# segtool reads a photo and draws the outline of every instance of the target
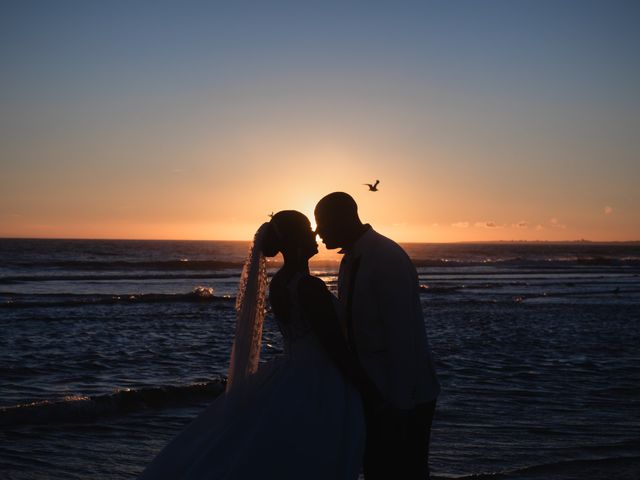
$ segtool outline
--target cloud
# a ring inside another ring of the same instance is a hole
[[[451,226],[455,228],[468,228],[469,226],[469,222],[455,222],[457,223],[452,223]]]
[[[604,212],[607,216],[608,215],[612,213],[613,213],[613,207],[609,206],[605,206],[604,208]]]
[[[549,220],[549,222],[553,228],[565,229],[566,227],[566,225],[559,223],[558,219],[554,217]]]
[[[544,226],[540,224],[537,224],[535,228],[537,230],[543,230],[544,228]]]
[[[512,224],[512,227],[517,228],[528,228],[528,223],[525,221],[522,221]]]
[[[476,227],[491,228],[495,228],[499,226],[493,221],[484,221],[482,222],[477,222],[473,225]]]

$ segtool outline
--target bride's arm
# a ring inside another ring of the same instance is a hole
[[[314,332],[325,350],[347,380],[353,384],[369,402],[376,403],[381,402],[381,396],[377,388],[365,372],[356,357],[349,349],[341,331],[339,321],[334,306],[332,296],[323,281],[316,277],[305,277],[300,281],[298,294],[304,314],[309,318]]]

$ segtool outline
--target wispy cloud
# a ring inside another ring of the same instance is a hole
[[[609,206],[605,206],[604,208],[604,212],[607,216],[608,215],[612,213],[613,213],[613,207]]]
[[[525,221],[520,221],[511,225],[513,226],[511,227],[518,228],[528,228],[528,223]]]
[[[558,219],[554,217],[549,220],[549,222],[553,228],[565,229],[566,227],[566,225],[561,223],[560,223]]]
[[[474,225],[475,227],[488,228],[496,228],[499,226],[493,221],[484,221],[480,222],[476,222]]]
[[[468,228],[469,226],[469,222],[456,222],[451,224],[451,226],[455,228]]]

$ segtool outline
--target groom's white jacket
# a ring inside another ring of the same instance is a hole
[[[420,300],[418,278],[415,267],[406,253],[398,244],[369,228],[343,257],[340,267],[339,280],[339,298],[346,314],[348,337],[364,369],[380,390],[384,397],[397,408],[410,409],[421,403],[435,399],[440,391],[427,338]]]

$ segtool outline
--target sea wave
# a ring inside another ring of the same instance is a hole
[[[178,386],[162,386],[137,389],[123,389],[109,394],[90,396],[70,396],[60,400],[48,400],[0,408],[0,426],[8,426],[38,424],[58,422],[82,422],[91,421],[101,416],[126,413],[151,408],[158,408],[215,398],[224,391],[227,379],[219,378],[209,382]]]
[[[640,257],[588,257],[566,256],[559,256],[557,257],[536,258],[526,257],[512,257],[508,258],[498,257],[489,257],[480,259],[476,258],[469,259],[459,258],[441,258],[437,259],[429,258],[413,258],[412,261],[416,267],[471,267],[504,266],[515,268],[564,268],[574,266],[591,266],[640,267]]]
[[[454,284],[450,285],[437,285],[420,283],[419,288],[420,293],[425,294],[437,295],[457,293],[463,291],[490,290],[495,290],[506,287],[518,287],[522,288],[535,287],[553,287],[558,288],[561,286],[566,289],[562,291],[543,291],[532,293],[522,293],[517,295],[513,295],[514,300],[517,299],[520,301],[531,298],[548,297],[562,297],[585,296],[608,295],[622,296],[625,295],[634,295],[640,293],[640,289],[634,288],[635,285],[624,282],[613,282],[606,284],[593,284],[584,286],[564,283],[552,282],[534,284],[529,284],[521,282],[507,282],[503,283]],[[565,290],[572,287],[572,291]]]
[[[107,294],[90,294],[86,295],[74,294],[45,294],[33,295],[5,293],[0,294],[9,298],[0,304],[0,308],[22,308],[45,307],[69,307],[91,305],[134,304],[146,303],[215,302],[225,306],[235,306],[235,296],[215,296],[213,288],[204,286],[197,286],[191,292],[174,294],[128,294],[123,295]]]
[[[72,281],[113,281],[128,280],[132,281],[145,280],[169,280],[214,278],[219,279],[236,278],[240,276],[240,271],[233,271],[222,273],[199,273],[161,274],[102,274],[80,275],[58,274],[32,275],[16,275],[0,277],[0,284],[10,285],[25,282],[50,282],[63,281],[67,282]]]
[[[132,270],[136,271],[147,270],[161,271],[186,270],[215,270],[241,268],[244,261],[213,260],[199,260],[178,259],[174,260],[152,261],[127,261],[123,260],[111,261],[79,260],[48,261],[26,262],[10,262],[9,265],[25,268],[53,268],[67,270],[98,270],[96,271],[113,270],[123,271]]]
[[[533,255],[513,256],[474,255],[466,256],[423,257],[418,255],[412,256],[412,260],[417,267],[468,267],[491,266],[506,266],[524,268],[540,268],[578,266],[619,266],[640,267],[640,256],[632,255],[623,256],[617,255],[562,255],[540,256]],[[20,261],[8,261],[5,266],[21,269],[51,269],[69,271],[118,271],[122,272],[133,271],[139,272],[144,271],[215,271],[232,269],[236,270],[242,268],[245,259],[229,260],[193,260],[184,258],[169,260],[141,260],[137,261],[125,260],[96,260],[84,259],[80,260]],[[320,259],[312,259],[312,263],[325,264],[336,267],[336,261],[327,262]],[[280,265],[279,260],[273,260],[273,265]]]
[[[630,479],[636,479],[640,473],[640,455],[626,455],[620,456],[616,455],[607,457],[590,459],[579,459],[553,462],[494,472],[468,475],[453,477],[462,480],[531,480],[568,479],[589,479],[614,478],[622,480]]]

